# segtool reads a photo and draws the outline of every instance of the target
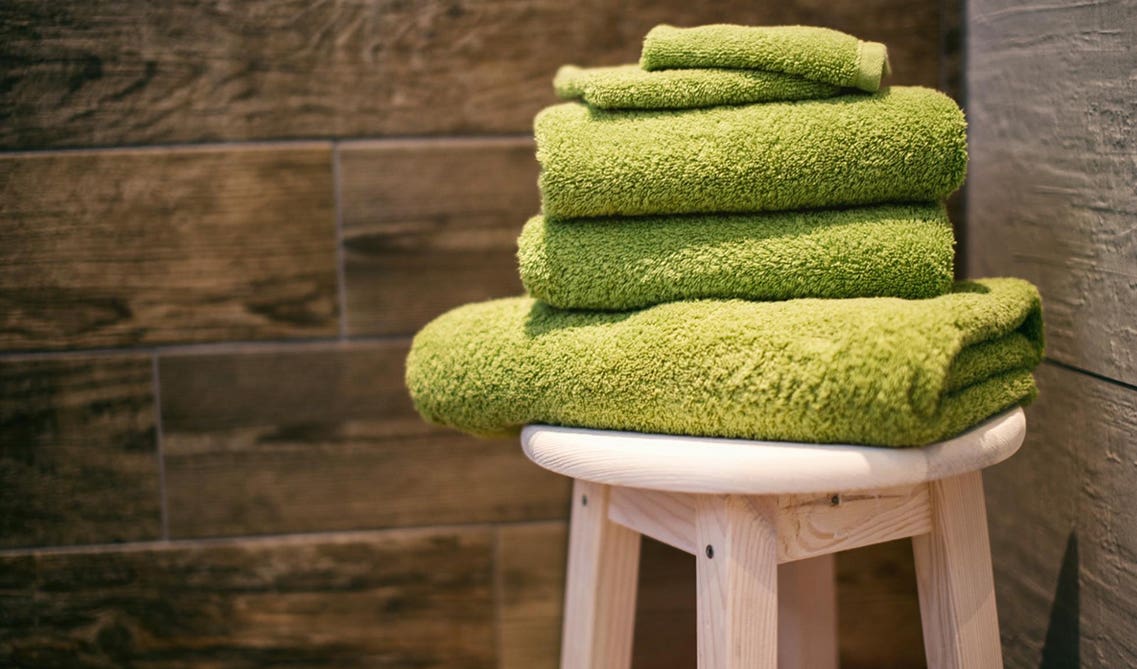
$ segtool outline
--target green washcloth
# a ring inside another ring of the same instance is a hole
[[[873,92],[880,88],[882,78],[889,73],[886,46],[880,43],[861,41],[850,35],[826,28],[798,26],[755,27],[723,24],[678,28],[666,25],[655,26],[645,37],[640,64],[645,71],[680,68],[721,68],[752,69],[790,74],[816,81]]]
[[[407,363],[406,380],[417,409],[427,420],[481,435],[510,434],[525,424],[539,423],[656,433],[892,446],[922,445],[952,436],[1009,407],[1029,401],[1036,392],[1030,370],[1040,361],[1042,332],[1039,296],[1033,285],[1015,278],[959,283],[952,294],[925,300],[874,298],[764,302],[710,300],[667,303],[636,312],[587,312],[559,310],[529,297],[510,298],[460,307],[432,321],[415,338]]]
[[[607,109],[678,109],[789,100],[813,99],[833,96],[842,91],[840,87],[781,73],[746,70],[702,69],[669,70],[648,72],[635,65],[587,68],[565,65],[559,69],[554,79],[554,88],[558,96],[565,99],[580,98],[592,106]]]
[[[962,111],[950,98],[933,90],[917,87],[893,87],[872,95],[847,95],[824,99],[670,111],[602,111],[574,101],[546,108],[536,116],[535,127],[544,213],[551,218],[715,212],[754,212],[893,202],[942,200],[963,182],[967,161],[965,123]]]
[[[748,214],[729,214],[560,221],[534,217],[526,224],[520,236],[518,254],[522,281],[531,295],[559,308],[614,310],[633,309],[669,301],[706,298],[738,298],[754,300],[779,300],[804,297],[837,298],[885,296],[927,299],[951,290],[954,237],[946,211],[941,205],[923,204]]]

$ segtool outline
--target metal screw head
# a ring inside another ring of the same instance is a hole
[[[582,506],[587,506],[588,502],[588,496],[586,495],[582,495],[581,500]]]
[[[713,559],[714,555],[714,551],[713,546],[708,544],[705,549],[705,553],[708,558]]]
[[[840,504],[840,496],[839,494],[835,494],[830,498],[830,502],[832,506],[836,506]]]

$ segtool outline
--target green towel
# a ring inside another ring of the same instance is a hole
[[[624,310],[684,299],[715,298],[778,300],[805,297],[834,298],[885,296],[927,299],[951,290],[954,238],[947,212],[938,204],[874,206],[840,210],[813,210],[756,214],[729,214],[558,221],[535,217],[526,224],[519,239],[520,276],[530,294],[558,308]]]
[[[893,87],[872,95],[856,94],[816,100],[717,107],[676,111],[602,111],[574,102],[547,107],[536,116],[535,129],[544,215],[554,218],[718,212],[750,212],[909,201],[940,201],[963,182],[967,161],[965,123],[961,110],[948,96],[921,87]]]
[[[640,63],[644,70],[655,70],[679,68],[735,68],[787,73],[816,81],[873,92],[880,88],[882,78],[889,72],[886,46],[875,42],[863,42],[852,36],[826,28],[799,26],[758,27],[718,24],[687,28],[679,28],[663,25],[653,28],[645,38]]]
[[[554,80],[554,88],[558,96],[567,99],[581,98],[592,106],[607,109],[677,109],[788,100],[812,99],[835,96],[842,91],[840,87],[781,73],[745,70],[705,69],[668,70],[648,72],[635,65],[587,68],[567,65],[559,69]]]
[[[523,424],[542,423],[655,433],[894,446],[922,445],[950,437],[1005,409],[1032,399],[1036,391],[1030,371],[1039,361],[1043,342],[1038,290],[1019,279],[993,279],[958,284],[952,294],[925,300],[870,298],[768,302],[706,300],[668,303],[632,312],[587,312],[559,310],[531,298],[510,298],[460,307],[432,321],[415,338],[407,363],[407,384],[418,410],[427,420],[481,435],[514,433]]]

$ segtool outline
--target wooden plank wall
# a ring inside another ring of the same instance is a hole
[[[1005,0],[971,0],[968,6],[967,82],[971,125],[971,167],[968,212],[968,271],[974,275],[1014,274],[1034,281],[1043,293],[1048,359],[1038,374],[1040,398],[1028,412],[1028,438],[1020,455],[989,471],[986,480],[1003,640],[1008,666],[1075,667],[1137,667],[1137,527],[1131,501],[1137,491],[1137,188],[1137,110],[1132,102],[1137,98],[1137,2],[1026,4]]]
[[[479,441],[423,424],[402,388],[403,360],[414,330],[452,305],[518,292],[513,239],[538,205],[530,119],[552,97],[550,79],[560,63],[608,64],[635,60],[641,36],[655,23],[818,23],[889,43],[896,82],[946,86],[958,94],[958,0],[753,3],[435,0],[268,1],[14,0],[0,4],[0,532],[0,666],[252,667],[281,663],[342,667],[553,667],[557,656],[568,483],[529,464],[512,441]],[[899,544],[849,555],[841,562],[842,650],[847,666],[920,666],[909,551]],[[635,665],[641,668],[693,665],[693,571],[687,557],[651,542],[645,547]]]

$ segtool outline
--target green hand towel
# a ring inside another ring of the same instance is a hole
[[[961,110],[948,96],[922,87],[894,87],[872,95],[848,95],[818,100],[717,107],[676,111],[602,111],[580,103],[565,103],[546,108],[536,116],[535,128],[544,214],[552,218],[718,212],[754,212],[907,201],[941,201],[963,182],[967,161],[965,123]]]
[[[952,436],[1007,408],[1030,400],[1036,392],[1030,370],[1040,361],[1042,332],[1038,292],[1028,283],[1014,278],[959,283],[952,294],[926,300],[875,298],[754,302],[737,300],[673,302],[634,312],[561,311],[531,298],[511,298],[460,307],[430,322],[414,339],[405,377],[416,407],[427,420],[483,435],[512,433],[525,424],[540,423],[656,433],[892,446],[922,445]]]
[[[813,210],[759,214],[730,214],[559,221],[536,216],[525,225],[519,240],[520,276],[530,294],[558,308],[624,310],[684,299],[717,298],[776,300],[806,297],[833,298],[884,296],[927,299],[951,290],[954,237],[945,209],[938,204],[873,206],[841,210]]]
[[[566,65],[559,69],[554,80],[554,88],[558,96],[565,99],[580,98],[592,106],[607,109],[677,109],[789,100],[814,99],[837,95],[842,89],[836,86],[781,73],[746,70],[702,69],[669,70],[648,72],[635,65],[588,68]]]
[[[718,24],[687,28],[678,28],[666,25],[655,26],[645,38],[640,63],[644,70],[683,68],[722,68],[753,69],[791,74],[816,81],[873,92],[880,88],[881,80],[889,71],[886,46],[880,43],[861,41],[854,37],[831,29],[802,26],[757,27]]]

